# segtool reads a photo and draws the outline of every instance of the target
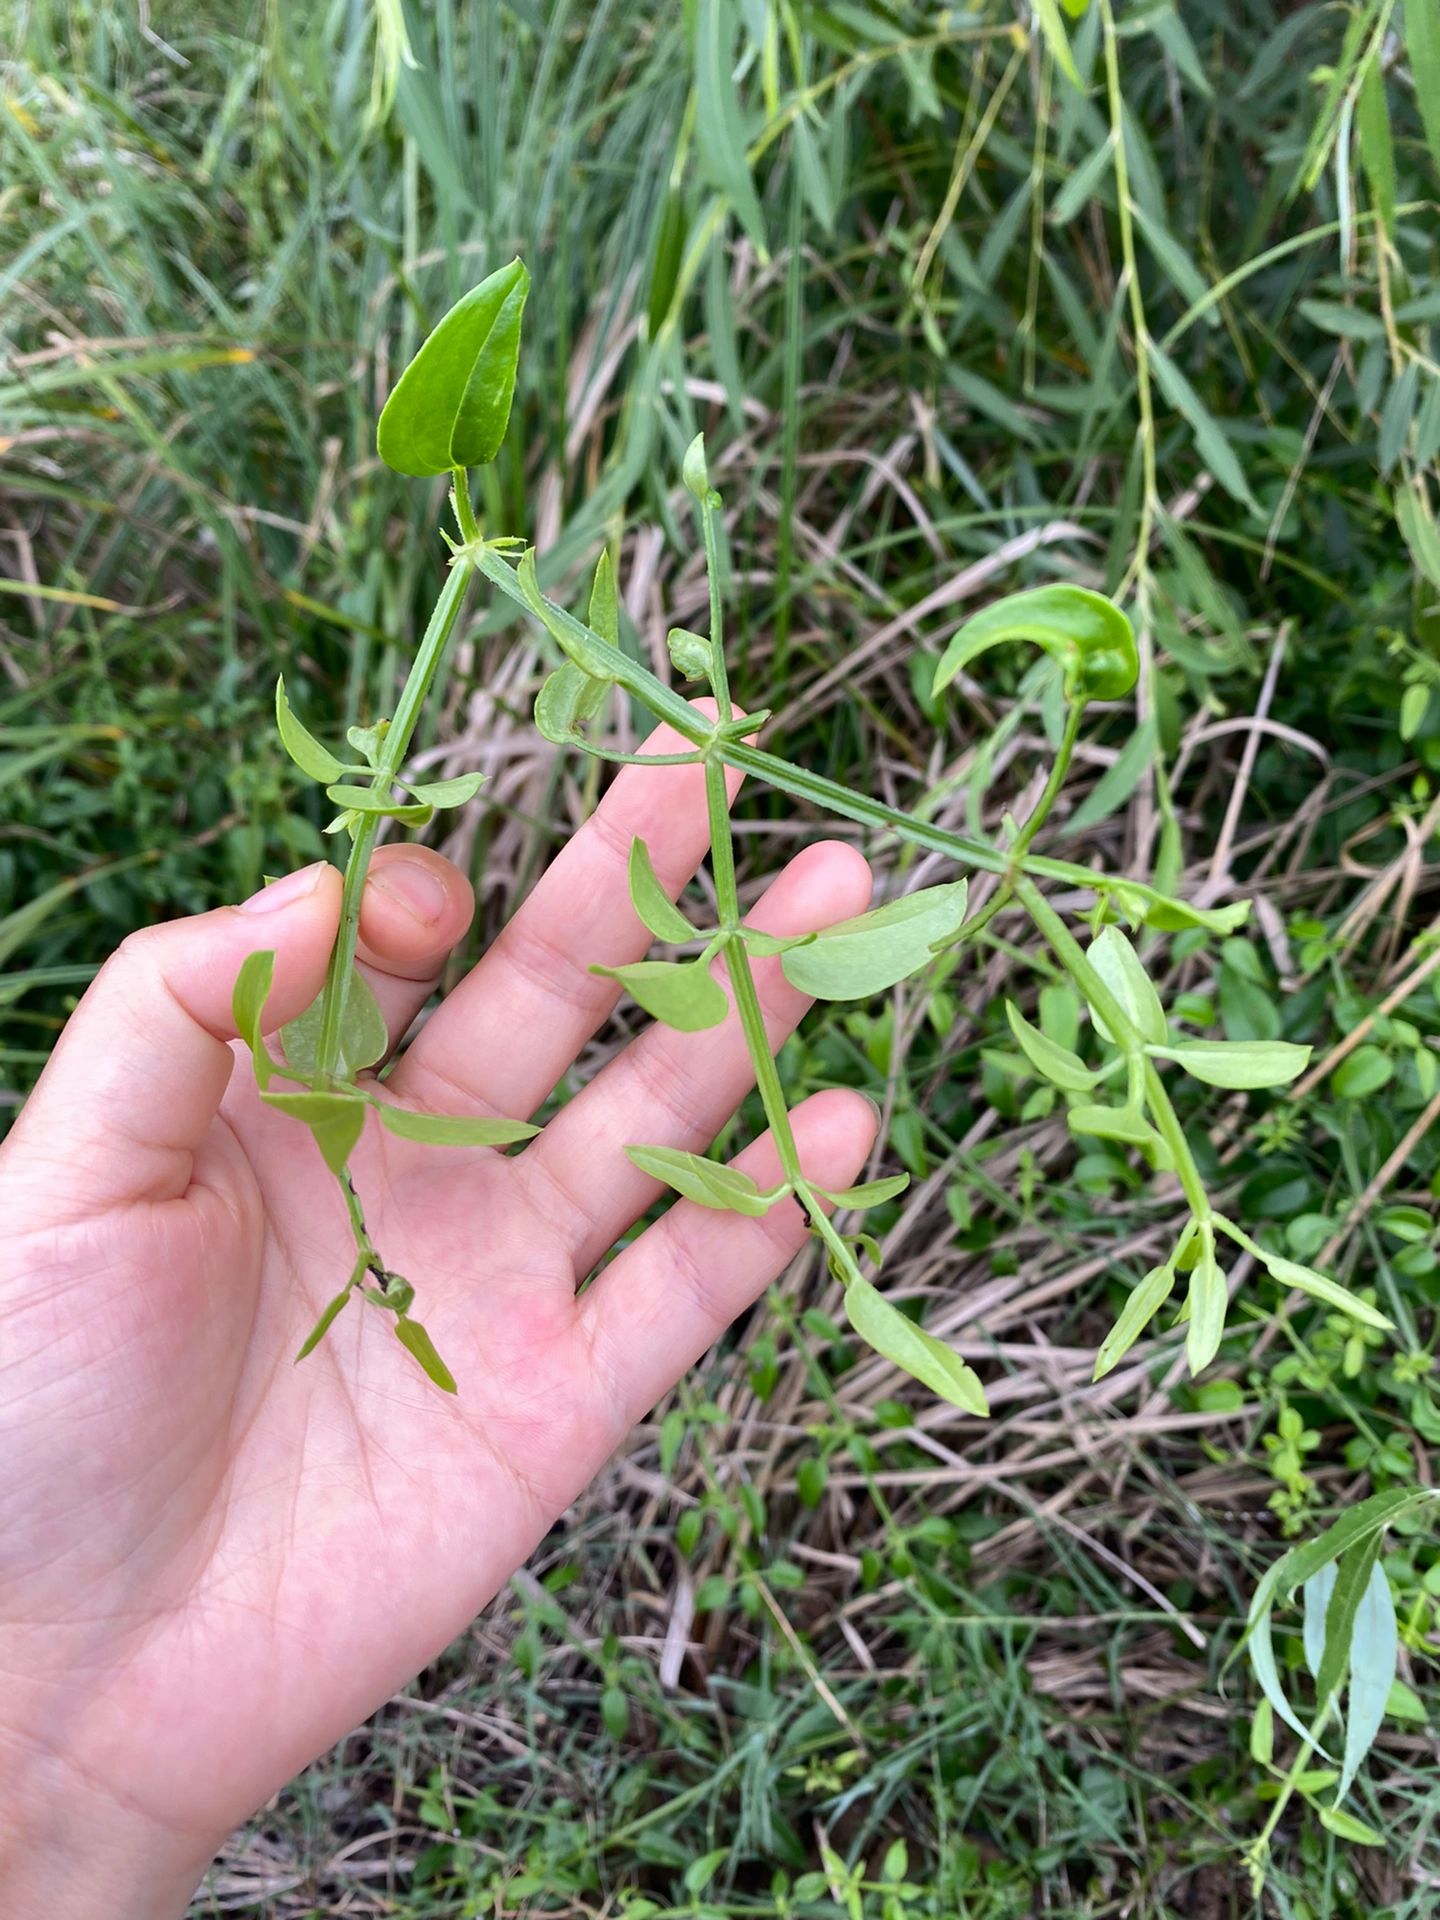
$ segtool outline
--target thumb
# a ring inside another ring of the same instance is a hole
[[[234,1063],[231,993],[242,963],[253,951],[275,951],[275,976],[265,1024],[278,1026],[301,1012],[320,991],[339,920],[341,878],[337,868],[321,862],[275,881],[242,905],[153,926],[130,936],[98,973],[73,1015],[0,1155],[0,1214],[27,1217],[29,1225],[59,1224],[126,1201],[179,1198],[190,1184],[192,1156],[216,1114]]]

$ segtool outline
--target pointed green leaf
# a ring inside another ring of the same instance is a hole
[[[588,637],[588,629],[565,612],[548,601],[540,588],[534,548],[527,548],[516,565],[515,580],[527,607],[543,624],[569,661],[603,686],[610,683],[612,676],[605,660]]]
[[[417,804],[434,808],[454,808],[471,800],[488,776],[482,772],[472,772],[455,777],[418,785],[402,782]]]
[[[911,893],[865,914],[821,930],[814,942],[785,954],[781,964],[787,978],[801,992],[826,1000],[862,999],[885,990],[934,961],[933,947],[953,937],[965,918],[967,883],[962,880]]]
[[[1103,928],[1089,946],[1088,958],[1126,1014],[1130,1025],[1145,1043],[1164,1046],[1168,1032],[1166,1020],[1159,998],[1129,940],[1116,926]],[[1116,1044],[1122,1044],[1122,1037],[1110,1033],[1102,1017],[1092,1007],[1092,1014],[1102,1035]]]
[[[1353,1815],[1339,1808],[1327,1807],[1319,1809],[1320,1823],[1339,1838],[1353,1844],[1371,1847],[1382,1847],[1386,1845],[1386,1837]],[[1416,0],[1411,0],[1412,9]]]
[[[703,958],[685,962],[644,961],[616,968],[593,966],[591,972],[619,980],[642,1009],[667,1025],[682,1031],[700,1031],[722,1024],[729,1011],[729,1000]]]
[[[295,1365],[307,1357],[319,1344],[350,1299],[352,1288],[348,1285],[328,1303],[295,1357]]]
[[[687,447],[682,464],[682,480],[686,488],[698,502],[703,502],[709,497],[710,489],[704,436],[703,432],[696,435]]]
[[[1258,1257],[1275,1280],[1281,1285],[1299,1289],[1343,1312],[1362,1324],[1387,1332],[1395,1330],[1393,1321],[1337,1281],[1307,1266],[1257,1248]]]
[[[628,1157],[640,1170],[690,1200],[708,1209],[733,1212],[758,1218],[786,1194],[784,1187],[763,1194],[749,1174],[698,1155],[675,1149],[631,1145],[625,1149]]]
[[[1337,1802],[1343,1800],[1381,1728],[1395,1681],[1398,1633],[1393,1597],[1385,1570],[1378,1560],[1372,1566],[1367,1584],[1356,1609],[1350,1647],[1350,1677],[1346,1701],[1343,1765],[1336,1796]]]
[[[837,1191],[815,1189],[837,1206],[852,1209],[865,1209],[880,1205],[897,1196],[908,1187],[911,1178],[907,1173],[880,1178]]]
[[[1211,1251],[1206,1248],[1192,1271],[1188,1290],[1187,1359],[1191,1375],[1198,1375],[1214,1360],[1223,1335],[1228,1303],[1226,1277]]]
[[[946,1401],[977,1417],[986,1417],[989,1411],[984,1389],[977,1375],[951,1348],[911,1320],[863,1278],[852,1278],[845,1289],[844,1304],[851,1326],[869,1346]]]
[[[285,692],[284,681],[281,675],[276,685],[276,722],[281,741],[292,761],[311,778],[324,783],[336,781],[343,771],[342,763],[327,749],[311,735],[294,714]]]
[[[1387,235],[1394,236],[1397,192],[1395,158],[1379,47],[1367,64],[1356,102],[1355,123],[1361,160],[1369,187],[1371,200]]]
[[[382,1125],[395,1135],[410,1140],[441,1145],[499,1147],[535,1137],[540,1130],[535,1126],[509,1119],[480,1116],[457,1116],[420,1112],[386,1102],[376,1105]]]
[[[750,171],[740,105],[733,72],[734,14],[730,0],[699,0],[694,18],[695,58],[696,142],[701,171],[709,184],[726,196],[763,259],[768,258],[764,220]]]
[[[1098,1075],[1086,1068],[1077,1055],[1053,1041],[1024,1017],[1013,1003],[1007,1003],[1006,1010],[1009,1025],[1025,1057],[1041,1078],[1067,1092],[1080,1093],[1092,1090],[1098,1081]]]
[[[424,477],[490,462],[498,452],[508,424],[515,384],[522,314],[529,287],[529,275],[518,259],[489,276],[449,310],[426,339],[390,394],[378,422],[377,445],[381,459],[397,472]]]
[[[785,937],[772,935],[755,928],[746,926],[741,928],[741,936],[750,955],[755,958],[774,957],[798,948],[811,945],[818,936],[813,932]]]
[[[1035,0],[1035,14],[1047,46],[1059,69],[1075,87],[1080,88],[1082,84],[1069,43],[1057,0]]]
[[[1152,340],[1150,344],[1150,360],[1160,387],[1170,405],[1185,419],[1191,430],[1200,459],[1227,493],[1257,516],[1261,513],[1260,506],[1249,486],[1234,448],[1179,366]]]
[[[695,931],[678,907],[672,902],[656,877],[646,842],[638,836],[632,839],[628,863],[628,881],[632,905],[642,923],[656,938],[673,944],[687,942],[695,937]]]
[[[1063,665],[1067,695],[1108,700],[1121,698],[1134,687],[1138,674],[1138,654],[1131,622],[1110,600],[1092,591],[1066,583],[1036,589],[1001,599],[963,624],[948,644],[935,675],[932,692],[937,695],[980,654],[1004,642],[1026,641],[1037,645]]]
[[[428,1333],[421,1323],[402,1314],[396,1317],[395,1328],[396,1336],[418,1362],[431,1381],[447,1393],[455,1394],[458,1390],[454,1378],[436,1350]]]
[[[264,1012],[273,981],[276,955],[273,951],[261,951],[247,955],[238,972],[232,992],[232,1018],[240,1038],[245,1042],[252,1056],[256,1081],[262,1090],[269,1085],[274,1065],[264,1045],[262,1027]]]
[[[594,573],[588,611],[588,626],[613,646],[619,645],[619,619],[618,596],[613,566],[608,549],[601,552]]]
[[[359,1095],[326,1092],[266,1093],[260,1095],[266,1104],[309,1127],[327,1165],[334,1174],[341,1174],[363,1131],[367,1104]]]
[[[1138,1108],[1085,1105],[1071,1108],[1066,1116],[1071,1133],[1114,1140],[1139,1147],[1150,1148],[1163,1141]]]
[[[1406,0],[1404,11],[1404,38],[1414,84],[1414,93],[1433,166],[1440,176],[1440,8],[1431,0]]]
[[[1132,1290],[1114,1325],[1099,1349],[1092,1378],[1097,1381],[1110,1372],[1139,1339],[1173,1290],[1175,1276],[1172,1267],[1162,1266],[1151,1270]]]
[[[357,814],[394,818],[403,824],[418,826],[427,824],[434,811],[430,805],[401,802],[388,797],[383,790],[346,784],[327,786],[326,793],[333,803]]]
[[[1324,1644],[1316,1676],[1317,1701],[1324,1703],[1338,1693],[1348,1673],[1356,1618],[1378,1556],[1381,1536],[1377,1533],[1356,1542],[1336,1561],[1324,1617]]]
[[[1156,1058],[1173,1061],[1195,1078],[1208,1085],[1233,1090],[1251,1090],[1289,1084],[1304,1070],[1312,1051],[1310,1046],[1274,1041],[1233,1042],[1195,1041],[1173,1046],[1152,1046],[1147,1050]]]
[[[384,1057],[390,1045],[386,1022],[373,992],[357,966],[351,972],[341,1022],[336,1070],[341,1078],[349,1080]],[[287,1062],[302,1075],[316,1072],[324,1001],[324,990],[300,1015],[281,1029],[281,1040]]]

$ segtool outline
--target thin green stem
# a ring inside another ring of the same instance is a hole
[[[1083,699],[1073,702],[1068,710],[1064,731],[1044,789],[1035,807],[1021,828],[1010,851],[1011,860],[1017,862],[1022,859],[1051,810],[1067,775],[1083,718],[1085,703]],[[1014,895],[1014,880],[1007,876],[983,908],[962,923],[950,945],[959,946],[977,937]]]

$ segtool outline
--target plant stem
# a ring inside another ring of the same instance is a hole
[[[1075,700],[1069,707],[1063,735],[1042,794],[1019,832],[1009,853],[1012,863],[1021,860],[1050,812],[1067,775],[1085,710],[1085,700]],[[957,946],[975,938],[1014,895],[1014,878],[1007,875],[985,906],[962,923],[950,945]]]
[[[358,937],[361,898],[382,815],[366,814],[355,828],[345,870],[340,922],[327,973],[322,1006],[321,1029],[316,1051],[316,1082],[322,1088],[332,1083],[338,1070],[343,1019]],[[393,785],[475,571],[467,561],[457,558],[435,605],[384,740],[373,783],[377,791],[387,793]],[[456,490],[457,503],[468,500],[462,476]]]

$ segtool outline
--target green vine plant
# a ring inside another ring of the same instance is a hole
[[[535,1135],[527,1121],[417,1114],[393,1106],[368,1071],[384,1057],[386,1029],[355,962],[360,896],[382,821],[418,828],[476,794],[479,773],[416,786],[403,775],[409,742],[467,595],[477,576],[534,616],[560,655],[535,702],[535,724],[549,742],[609,760],[704,768],[717,922],[697,928],[660,887],[643,840],[631,844],[628,885],[636,914],[657,941],[692,953],[605,969],[647,1015],[682,1032],[716,1027],[735,1008],[782,1173],[765,1191],[744,1173],[697,1154],[632,1142],[629,1157],[653,1178],[700,1205],[757,1217],[793,1195],[843,1291],[847,1319],[862,1340],[944,1399],[977,1417],[988,1412],[983,1384],[969,1364],[891,1302],[865,1273],[880,1263],[875,1239],[834,1220],[889,1201],[908,1183],[904,1174],[833,1192],[812,1185],[801,1166],[776,1061],[766,1038],[751,962],[777,955],[788,980],[806,995],[827,1000],[870,999],[975,939],[1002,906],[1023,908],[1088,1007],[1096,1043],[1087,1062],[1076,1034],[1049,1033],[1009,1005],[1009,1024],[1028,1071],[1066,1098],[1070,1131],[1120,1143],[1177,1180],[1181,1207],[1169,1256],[1139,1281],[1097,1354],[1097,1379],[1118,1364],[1183,1284],[1177,1313],[1192,1374],[1215,1359],[1230,1306],[1223,1252],[1242,1249],[1282,1287],[1302,1289],[1364,1326],[1390,1331],[1390,1321],[1331,1277],[1264,1249],[1213,1205],[1165,1082],[1172,1069],[1222,1089],[1285,1085],[1303,1071],[1310,1049],[1278,1042],[1225,1043],[1176,1035],[1127,929],[1233,931],[1246,919],[1248,903],[1199,910],[1137,880],[1035,855],[1031,848],[1062,788],[1089,702],[1123,700],[1138,680],[1137,644],[1128,617],[1106,597],[1072,584],[1045,585],[995,602],[955,633],[936,671],[937,696],[996,645],[1034,644],[1056,665],[1065,718],[1053,765],[1038,802],[1023,824],[1007,820],[1004,845],[967,838],[828,780],[752,744],[768,713],[736,713],[727,676],[716,515],[720,506],[699,436],[685,453],[682,476],[698,517],[709,577],[710,633],[671,630],[668,651],[677,674],[713,698],[713,718],[620,648],[616,586],[608,555],[601,554],[583,619],[542,591],[535,553],[517,537],[482,535],[470,493],[469,470],[495,459],[509,423],[529,276],[518,259],[477,285],[436,325],[398,381],[378,419],[378,453],[396,471],[421,478],[450,475],[456,530],[448,573],[391,719],[348,732],[348,760],[312,736],[277,686],[276,719],[284,749],[339,809],[329,831],[349,837],[339,929],[321,996],[279,1033],[280,1059],[264,1038],[274,954],[252,954],[236,979],[233,1010],[266,1103],[307,1126],[344,1195],[354,1242],[348,1277],[298,1351],[304,1359],[355,1295],[393,1316],[395,1334],[439,1387],[458,1386],[416,1317],[412,1281],[390,1270],[372,1241],[348,1162],[369,1119],[413,1141],[502,1148]],[[747,925],[741,913],[726,791],[726,768],[738,769],[797,800],[948,857],[958,875],[816,933],[782,940]],[[637,757],[602,747],[586,730],[615,688],[634,698],[687,742],[681,752]],[[1094,896],[1083,940],[1041,890],[1047,882]],[[968,873],[996,879],[985,906],[967,912]],[[729,995],[712,969],[723,961]]]

